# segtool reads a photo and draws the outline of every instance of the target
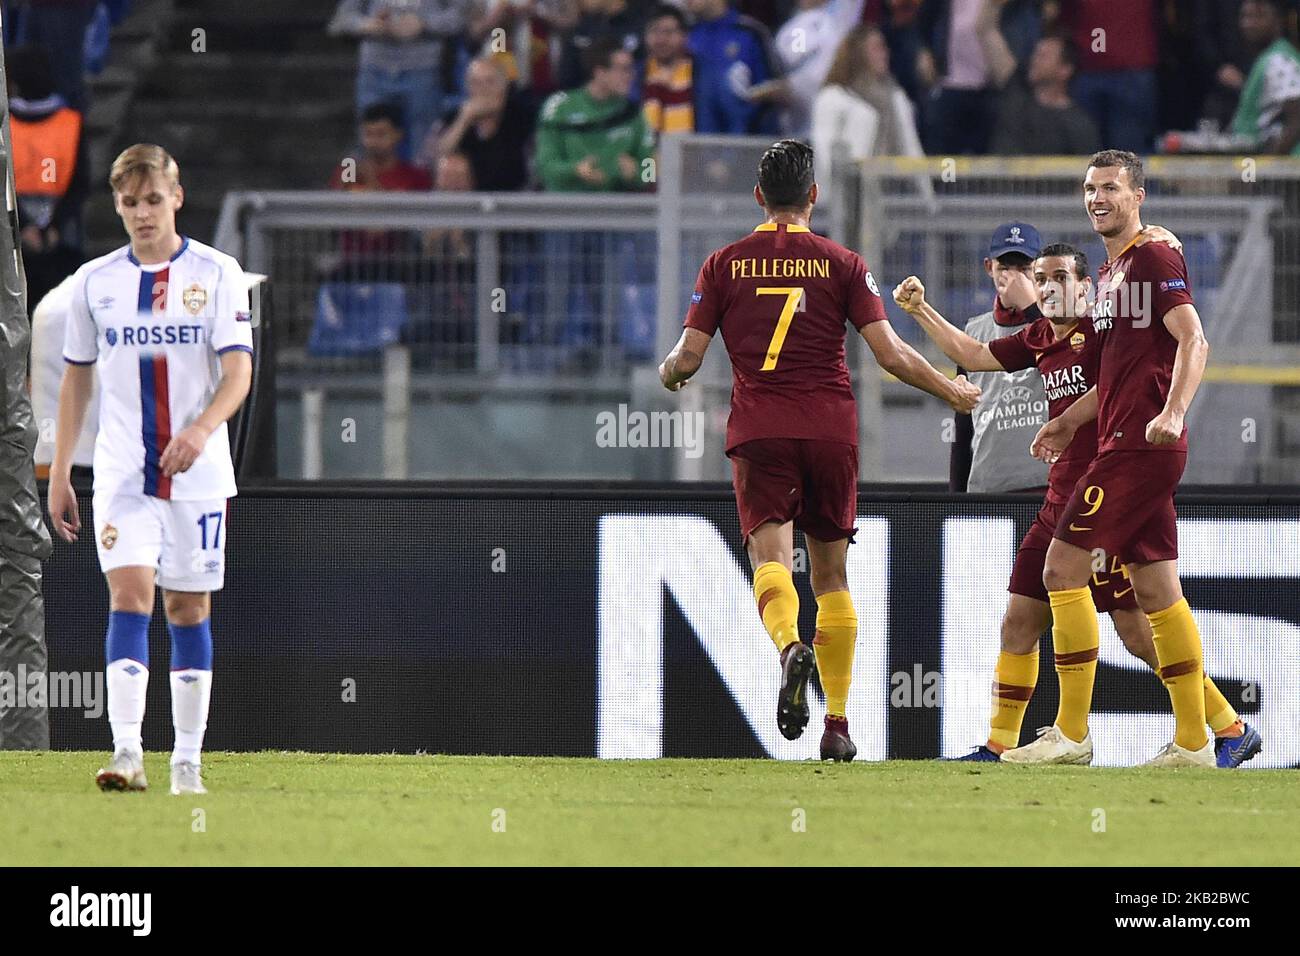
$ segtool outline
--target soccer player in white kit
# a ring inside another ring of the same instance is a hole
[[[155,581],[161,586],[171,642],[170,678],[175,744],[171,760],[171,793],[204,793],[199,759],[208,715],[212,674],[211,593],[223,587],[227,500],[237,494],[226,426],[249,392],[252,372],[251,317],[245,276],[236,259],[176,232],[175,217],[184,200],[176,163],[161,146],[138,143],[119,154],[109,172],[114,201],[130,244],[83,265],[75,275],[63,354],[66,364],[61,388],[47,503],[56,533],[74,542],[81,527],[69,470],[97,369],[100,415],[94,458],[93,515],[98,554],[111,596],[106,648],[108,712],[113,734],[114,758],[96,776],[102,790],[145,790],[141,732],[149,671],[147,631],[155,602]]]

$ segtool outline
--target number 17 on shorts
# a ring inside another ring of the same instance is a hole
[[[120,491],[111,495],[96,494],[94,504],[96,541],[101,567],[105,573],[120,567],[142,566],[156,569],[160,586],[169,590],[193,592],[220,591],[224,582],[224,557],[227,528],[228,501],[224,498],[193,501],[164,500],[136,492]]]

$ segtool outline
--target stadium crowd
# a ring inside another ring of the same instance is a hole
[[[337,92],[355,99],[358,143],[342,144],[330,187],[343,190],[653,192],[658,139],[667,132],[804,138],[814,146],[825,185],[831,156],[1088,154],[1104,146],[1149,153],[1154,149],[1227,149],[1300,155],[1300,52],[1296,46],[1298,0],[566,0],[339,0],[324,31],[357,44],[356,88]],[[95,173],[84,162],[85,77],[106,62],[109,27],[127,14],[132,0],[3,0],[15,163],[31,307],[83,258],[80,208]],[[565,237],[503,237],[509,279],[528,291],[508,343],[600,343],[609,276],[601,263],[614,257],[631,327],[616,333],[627,354],[646,355],[653,339],[653,279],[643,268],[651,253],[630,239],[595,233]],[[394,297],[436,293],[447,328],[402,333],[444,342],[465,360],[473,337],[474,255],[466,235],[453,230],[421,237],[360,230],[340,234],[337,261],[321,273],[347,316],[356,283],[387,282]],[[51,155],[76,174],[49,179],[42,164]],[[543,277],[542,261],[566,263],[563,282]],[[379,310],[400,315],[431,312],[408,302]],[[378,342],[367,319],[356,349]],[[540,328],[550,317],[563,314],[565,329]]]
[[[641,165],[663,132],[787,135],[858,158],[874,155],[1082,154],[1107,146],[1149,153],[1169,129],[1224,134],[1222,142],[1266,152],[1300,154],[1300,53],[1296,47],[1296,0],[1089,0],[681,0],[672,4],[621,0],[341,0],[328,31],[361,42],[356,97],[361,123],[393,122],[399,165],[366,180],[374,188],[428,188],[445,181],[485,190],[617,191],[653,188]],[[413,175],[406,165],[428,169],[429,176]],[[366,112],[380,102],[392,108]]]

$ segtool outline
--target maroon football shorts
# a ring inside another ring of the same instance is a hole
[[[1124,564],[1177,559],[1177,525],[1173,498],[1186,464],[1186,452],[1180,451],[1117,450],[1100,453],[1079,480],[1063,509],[1054,532],[1055,537],[1089,551],[1101,550],[1109,561],[1116,556]]]
[[[1047,603],[1049,599],[1043,580],[1043,572],[1047,550],[1064,507],[1064,502],[1045,501],[1019,547],[1013,565],[1008,591]],[[1099,612],[1107,613],[1113,610],[1137,608],[1137,604],[1131,584],[1123,567],[1117,558],[1110,558],[1102,571],[1094,573],[1090,581],[1094,604]]]
[[[764,438],[747,441],[728,452],[732,465],[734,487],[742,533],[745,540],[759,526],[770,521],[781,523],[793,521],[796,528],[815,540],[829,542],[854,537],[857,505],[858,458],[856,446],[827,440],[780,438]]]

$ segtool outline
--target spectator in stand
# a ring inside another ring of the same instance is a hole
[[[620,0],[578,0],[579,14],[576,25],[563,38],[558,79],[561,90],[583,86],[591,78],[585,65],[585,52],[600,40],[611,40],[632,54],[635,60],[640,58],[645,18],[643,4]]]
[[[885,0],[885,9],[878,22],[890,51],[891,70],[919,113],[923,107],[927,90],[934,84],[934,63],[924,37],[920,16],[921,0]]]
[[[7,59],[14,186],[17,197],[22,251],[28,286],[28,314],[45,295],[82,263],[82,208],[89,192],[90,179],[82,113],[71,107],[56,91],[49,52],[38,45],[9,50]]]
[[[836,153],[843,150],[845,158],[856,161],[873,156],[923,156],[911,102],[890,70],[890,52],[883,33],[878,26],[860,25],[851,30],[841,43],[827,75],[825,86],[818,94],[813,107],[812,138],[819,185],[824,195],[831,182],[830,167]]]
[[[423,156],[426,136],[445,109],[444,70],[467,24],[470,0],[341,0],[326,30],[331,35],[361,39],[356,94],[358,115],[375,102],[394,102],[400,105],[406,123],[401,158],[409,162]]]
[[[1198,112],[1199,116],[1216,123],[1221,130],[1229,126],[1252,60],[1240,30],[1240,10],[1243,0],[1193,0],[1189,14],[1190,21],[1186,28],[1194,47],[1196,71],[1204,90]]]
[[[647,176],[655,141],[640,106],[628,98],[636,70],[632,55],[614,36],[595,41],[587,51],[585,67],[592,77],[586,86],[552,95],[543,106],[537,138],[537,168],[545,190],[557,192],[596,192],[641,191],[651,188],[652,178]],[[546,344],[564,347],[564,361],[578,371],[589,371],[600,363],[599,347],[621,339],[626,347],[630,336],[617,334],[604,322],[612,307],[605,263],[612,261],[629,274],[629,288],[639,289],[653,260],[653,235],[630,237],[601,232],[546,233],[543,240],[547,266],[544,311],[551,330],[542,333]]]
[[[649,16],[646,24],[645,43],[647,54],[642,90],[643,111],[648,125],[656,137],[662,133],[693,132],[695,128],[694,85],[695,64],[687,46],[688,28],[687,19],[680,9],[669,4],[660,4]]]
[[[428,171],[402,159],[402,145],[407,136],[403,114],[398,103],[380,102],[369,106],[363,111],[360,126],[360,141],[362,156],[354,168],[343,162],[331,183],[332,188],[348,190],[404,191],[429,191],[433,186]]]
[[[999,102],[999,111],[990,149],[996,155],[1090,155],[1102,148],[1097,126],[1088,113],[1070,99],[1069,86],[1075,71],[1075,52],[1070,39],[1059,35],[1047,35],[1039,39],[1026,67],[1020,68],[1011,55],[994,24],[990,24],[984,35],[986,52],[995,77],[1006,84]]]
[[[1275,154],[1300,156],[1300,52],[1284,35],[1286,11],[1281,0],[1243,0],[1240,15],[1241,33],[1248,46],[1258,54],[1246,79],[1232,126],[1233,132],[1256,137],[1265,151]]]
[[[401,147],[405,134],[400,108],[394,103],[377,103],[366,107],[360,125],[361,158],[354,161],[351,156],[340,163],[330,188],[348,191],[429,191],[433,185],[429,171],[402,159]],[[344,231],[340,236],[340,249],[344,260],[339,278],[358,280],[395,277],[396,265],[401,265],[403,255],[410,252],[411,243],[409,234],[394,230],[369,229]]]
[[[473,42],[484,46],[486,52],[507,60],[507,77],[520,88],[530,90],[536,100],[558,89],[558,54],[561,35],[576,24],[578,16],[577,0],[475,0],[475,8],[468,28]]]
[[[635,71],[633,57],[616,38],[607,38],[594,42],[587,52],[587,67],[592,77],[585,86],[552,95],[543,106],[537,141],[537,169],[544,188],[549,191],[642,191],[649,185],[642,175],[653,152],[653,136],[638,105],[628,98]]]
[[[458,110],[447,114],[438,145],[439,160],[456,155],[464,157],[470,182],[469,189],[481,191],[517,191],[526,188],[529,176],[527,151],[535,128],[536,112],[529,93],[510,83],[502,60],[489,55],[478,57],[471,62],[466,73],[467,97]]]
[[[1075,100],[1093,117],[1105,146],[1145,154],[1153,149],[1157,128],[1157,96],[1156,67],[1159,60],[1159,26],[1156,0],[1090,0],[1086,3],[1063,4],[1060,20],[1073,38],[1080,67],[1072,89]]]
[[[780,75],[769,32],[763,25],[731,8],[728,0],[686,0],[686,7],[695,20],[689,39],[689,46],[700,71],[695,78],[696,98],[696,130],[703,133],[774,134],[777,128],[775,110],[755,96],[755,90],[764,90],[767,83]]]
[[[925,108],[926,148],[929,154],[985,154],[997,114],[997,94],[978,27],[984,17],[995,21],[1015,60],[1027,58],[1041,30],[1041,21],[1035,0],[933,0],[921,8],[921,27],[929,42],[929,51],[922,65],[922,72],[936,77]]]
[[[432,229],[424,234],[421,260],[407,289],[409,319],[402,333],[402,341],[411,346],[412,367],[423,370],[436,367],[466,370],[475,364],[476,315],[475,310],[476,270],[474,236],[463,229]],[[472,164],[465,155],[455,152],[441,155],[437,163],[435,189],[439,192],[466,192],[476,189]]]
[[[16,43],[44,47],[49,51],[54,92],[63,98],[69,107],[83,113],[87,105],[84,82],[85,66],[85,46],[87,31],[95,16],[98,0],[27,0],[19,12]]]
[[[784,104],[780,118],[783,134],[805,141],[810,136],[813,102],[824,84],[832,62],[846,35],[861,19],[865,0],[797,0],[797,11],[782,25],[775,38],[775,50],[782,63],[784,76],[772,84],[774,100]]]

